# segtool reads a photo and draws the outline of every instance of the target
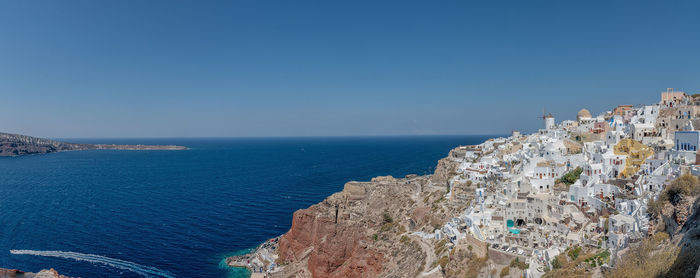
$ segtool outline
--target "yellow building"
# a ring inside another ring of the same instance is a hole
[[[651,147],[645,145],[638,141],[631,139],[622,139],[619,143],[614,146],[614,155],[626,155],[627,157],[625,167],[620,173],[618,177],[622,178],[626,178],[630,177],[636,173],[640,170],[641,165],[643,165],[646,159],[653,156],[654,153]]]

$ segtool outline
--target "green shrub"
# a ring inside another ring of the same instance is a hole
[[[551,263],[552,267],[552,269],[557,269],[561,268],[562,265],[558,258],[559,257],[555,257],[552,261]]]
[[[568,255],[571,259],[572,261],[577,259],[580,254],[580,253],[582,249],[580,246],[575,246],[577,247],[572,248],[568,251]]]
[[[393,219],[386,211],[383,215],[383,222],[386,223],[392,223],[393,221]]]
[[[574,183],[579,179],[582,172],[582,167],[578,167],[573,170],[563,175],[560,181],[568,185],[570,185]]]

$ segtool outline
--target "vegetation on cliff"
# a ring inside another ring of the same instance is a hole
[[[582,172],[583,171],[581,167],[578,167],[573,170],[563,175],[562,177],[559,181],[568,185],[570,185],[574,183],[579,179]]]
[[[631,248],[626,252],[622,261],[616,265],[614,269],[605,275],[608,278],[650,277],[662,277],[669,270],[678,254],[679,250],[676,246],[668,246],[660,244],[669,238],[668,234],[662,232],[657,234],[650,238],[644,240],[639,246]]]
[[[655,217],[658,217],[664,207],[669,204],[676,206],[684,197],[687,198],[697,197],[700,193],[700,182],[697,177],[689,174],[685,174],[669,183],[663,191],[659,195],[657,200],[649,202],[648,207],[648,213]]]
[[[649,212],[659,223],[654,229],[658,231],[651,237],[632,247],[621,255],[614,268],[607,272],[605,276],[612,278],[639,277],[695,277],[700,263],[700,212],[698,198],[700,194],[700,183],[697,177],[687,174],[674,180],[668,184],[657,200],[649,203]]]

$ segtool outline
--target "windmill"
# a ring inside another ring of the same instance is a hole
[[[544,121],[545,125],[545,129],[549,129],[553,127],[554,125],[554,121],[553,117],[551,113],[547,114],[546,113],[544,109],[543,107],[542,116],[538,116],[537,118],[541,118]]]

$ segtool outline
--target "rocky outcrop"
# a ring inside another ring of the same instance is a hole
[[[70,278],[70,277],[59,274],[56,270],[52,269],[48,270],[42,270],[38,273],[24,272],[19,270],[13,269],[4,269],[0,268],[0,278]]]
[[[16,134],[0,133],[0,156],[19,156],[33,154],[43,154],[64,151],[80,150],[101,149],[124,150],[183,150],[188,148],[182,146],[168,145],[126,145],[104,144],[80,144],[63,142],[47,139]]]
[[[368,238],[360,227],[342,224],[349,216],[344,214],[337,205],[330,205],[330,214],[327,206],[316,205],[304,210],[300,210],[294,213],[291,230],[280,238],[279,245],[279,253],[281,261],[288,262],[307,260],[307,266],[313,277],[377,277],[382,270],[382,263],[383,255],[364,244]],[[359,185],[348,185],[343,195],[351,200],[355,200],[364,195],[364,190],[359,189]],[[342,218],[340,226],[337,217]]]
[[[436,253],[444,256],[447,249],[442,247],[438,253],[433,249],[437,241],[433,238],[423,238],[420,234],[433,234],[436,227],[441,227],[451,216],[465,208],[464,204],[456,204],[445,198],[447,187],[433,182],[431,176],[408,175],[404,178],[396,178],[389,176],[376,177],[368,182],[349,182],[345,184],[343,191],[333,194],[320,203],[294,213],[290,230],[279,238],[275,246],[268,248],[260,248],[252,254],[228,258],[229,266],[243,266],[259,270],[261,266],[270,277],[411,277],[432,273],[439,276],[441,272],[435,270],[437,263]],[[270,250],[276,250],[276,256],[264,255]],[[266,262],[257,263],[255,258],[265,258]],[[245,266],[250,260],[253,266]],[[275,264],[271,261],[274,256]]]
[[[666,230],[670,233],[675,233],[673,240],[661,248],[678,248],[680,249],[669,270],[661,276],[664,277],[693,277],[699,271],[700,261],[700,198],[695,197],[693,198],[684,197],[682,201],[676,204],[677,210],[674,210],[674,214],[678,214],[675,218],[680,222],[676,222],[677,226],[672,230]]]
[[[615,258],[615,268],[609,270],[608,277],[696,277],[700,263],[700,197],[689,195],[675,197],[663,207],[660,213],[664,223],[658,233],[631,246],[629,250],[624,250],[619,257]]]
[[[455,175],[456,175],[456,170],[460,163],[458,159],[464,156],[464,151],[459,148],[455,148],[449,152],[448,156],[444,158],[439,160],[433,175],[432,174],[431,180],[436,184],[446,185],[449,179]]]
[[[307,209],[294,212],[292,227],[289,232],[281,237],[279,247],[279,253],[283,261],[295,261],[308,256],[308,268],[313,277],[377,277],[382,270],[382,261],[383,255],[362,243],[368,239],[358,227],[342,225],[337,225],[334,219],[326,216],[324,212],[317,211],[315,207]]]
[[[661,211],[661,217],[665,226],[665,231],[671,235],[673,235],[680,231],[681,227],[687,222],[689,216],[692,211],[691,205],[694,200],[695,199],[683,196],[677,201],[675,205],[669,202],[665,204]]]

